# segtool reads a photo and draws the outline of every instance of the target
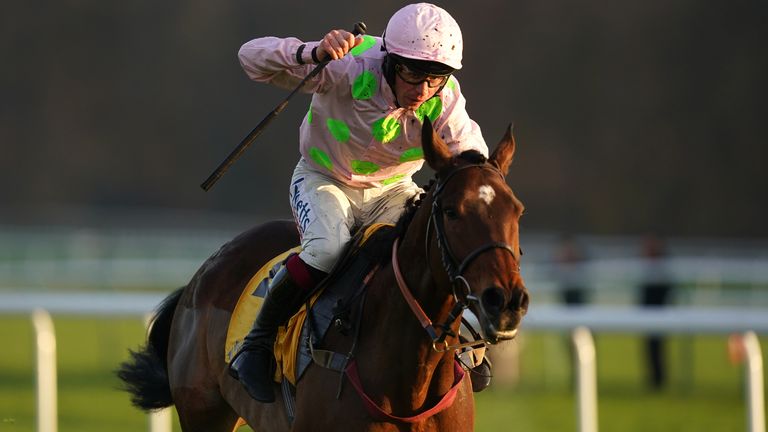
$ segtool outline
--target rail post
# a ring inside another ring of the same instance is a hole
[[[747,420],[748,432],[766,432],[763,378],[763,361],[759,341],[754,331],[749,331],[743,334],[743,341],[746,357],[746,365],[745,384],[747,404]]]
[[[150,412],[148,415],[148,426],[150,432],[172,432],[172,415],[171,408],[169,407]],[[152,313],[150,313],[144,315],[144,325],[148,332],[151,328]]]
[[[37,432],[57,432],[57,375],[56,352],[56,342],[53,322],[49,313],[43,309],[35,309],[32,314],[32,320],[36,336],[36,388]]]
[[[574,329],[572,333],[572,341],[576,352],[577,370],[576,390],[577,392],[577,419],[579,432],[598,432],[597,407],[597,393],[596,360],[594,341],[591,333],[588,328],[581,326]]]
[[[150,432],[172,432],[172,415],[170,408],[164,408],[148,414],[148,418],[149,428]]]

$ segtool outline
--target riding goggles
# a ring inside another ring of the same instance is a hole
[[[419,85],[426,81],[429,88],[434,88],[439,87],[445,84],[451,75],[450,73],[443,75],[434,75],[412,70],[402,63],[395,64],[395,70],[398,76],[405,82],[412,85]]]

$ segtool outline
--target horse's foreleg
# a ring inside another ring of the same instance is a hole
[[[228,402],[248,423],[254,431],[263,432],[286,432],[292,430],[284,404],[282,394],[278,387],[275,388],[276,401],[274,403],[266,404],[258,402],[250,397],[239,382],[225,373],[221,376],[220,383],[221,393]]]

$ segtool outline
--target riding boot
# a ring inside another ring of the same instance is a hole
[[[273,387],[274,362],[273,349],[278,327],[288,320],[292,315],[296,313],[304,301],[308,291],[295,282],[286,267],[282,267],[271,281],[271,286],[253,326],[249,333],[245,338],[242,346],[230,363],[229,374],[240,382],[251,397],[261,402],[272,403],[275,399]]]

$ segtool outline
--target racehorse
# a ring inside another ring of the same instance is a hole
[[[300,243],[292,221],[275,221],[250,229],[227,243],[201,266],[189,283],[166,298],[157,309],[145,347],[126,362],[118,373],[133,396],[133,403],[142,409],[155,409],[175,404],[183,431],[231,432],[245,421],[256,431],[473,431],[474,403],[469,376],[457,365],[456,352],[462,309],[470,308],[478,318],[486,344],[513,339],[528,308],[529,297],[520,274],[519,220],[524,207],[504,180],[516,149],[511,126],[489,159],[474,151],[453,157],[426,117],[422,131],[424,160],[435,172],[435,178],[417,204],[410,205],[396,228],[391,250],[366,285],[356,339],[332,327],[320,343],[327,349],[353,350],[355,369],[347,368],[343,374],[314,364],[309,366],[295,389],[296,414],[291,424],[279,384],[274,384],[278,402],[264,405],[250,398],[239,383],[228,375],[223,353],[229,318],[244,287],[256,270],[272,258]],[[341,380],[349,383],[339,391]]]

